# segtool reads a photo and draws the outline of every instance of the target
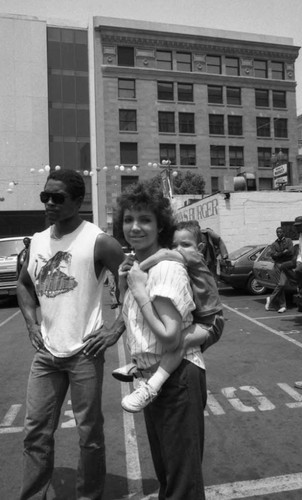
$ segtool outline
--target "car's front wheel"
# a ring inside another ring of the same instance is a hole
[[[251,275],[247,283],[246,287],[248,292],[253,295],[260,295],[265,294],[267,290],[265,286],[260,285],[257,281],[254,275]]]

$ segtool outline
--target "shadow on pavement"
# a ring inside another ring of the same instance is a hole
[[[53,500],[76,500],[75,486],[76,482],[76,470],[69,468],[58,468],[60,467],[54,469],[50,488],[54,494],[51,498]],[[127,479],[124,477],[111,474],[107,474],[106,479],[105,491],[103,496],[105,500],[121,500],[129,495],[127,483]],[[152,494],[157,491],[158,487],[157,481],[153,479],[143,480],[143,486],[144,496]],[[134,500],[139,500],[141,496],[134,493],[130,496]],[[132,481],[132,487],[135,491],[135,486]]]
[[[11,296],[0,296],[0,308],[13,308],[18,307],[18,304],[17,299],[15,295]]]

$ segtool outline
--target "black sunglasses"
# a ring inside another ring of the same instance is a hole
[[[43,191],[40,194],[40,199],[42,203],[48,203],[51,197],[53,203],[58,204],[63,204],[66,198],[66,195],[62,193],[54,193]]]

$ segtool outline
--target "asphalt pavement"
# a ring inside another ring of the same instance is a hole
[[[294,388],[294,382],[302,379],[302,314],[291,308],[283,314],[264,311],[265,296],[253,297],[223,286],[221,293],[226,321],[225,330],[220,341],[205,352],[208,388],[208,404],[206,410],[206,437],[204,459],[204,474],[207,500],[257,499],[270,500],[302,500],[302,462],[301,458],[302,440],[300,429],[302,413],[302,392]],[[107,480],[104,500],[149,500],[157,498],[157,485],[148,446],[142,414],[133,415],[122,411],[119,399],[132,388],[127,384],[117,382],[111,375],[112,370],[127,360],[128,355],[123,340],[106,352],[103,404],[107,458]],[[21,479],[23,425],[27,377],[33,352],[28,339],[23,319],[16,305],[0,300],[0,375],[2,383],[0,406],[0,499],[17,500]],[[55,469],[48,500],[75,500],[74,485],[76,470],[78,439],[69,398],[66,398],[56,439]],[[116,311],[110,309],[110,298],[106,291],[105,300],[105,322],[112,323]]]

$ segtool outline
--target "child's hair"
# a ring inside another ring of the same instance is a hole
[[[197,245],[202,242],[202,235],[201,230],[199,224],[196,220],[191,220],[187,221],[182,221],[177,223],[175,230],[182,230],[184,229],[188,231],[193,235]]]
[[[160,230],[158,237],[159,244],[163,247],[171,247],[174,231],[175,231],[176,223],[169,199],[165,198],[161,189],[155,186],[149,181],[134,183],[126,189],[118,199],[114,217],[114,223],[115,237],[120,241],[124,241],[123,228],[123,220],[125,209],[147,209],[155,214],[158,226]]]

